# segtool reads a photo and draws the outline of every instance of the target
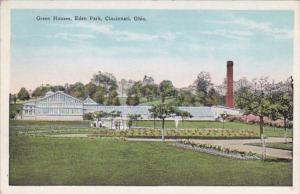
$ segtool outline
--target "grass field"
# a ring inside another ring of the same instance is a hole
[[[17,135],[11,131],[10,136],[10,166],[9,183],[12,185],[277,185],[291,186],[292,182],[292,162],[268,161],[264,162],[260,161],[243,161],[224,158],[177,148],[167,143],[155,142],[128,142],[120,140],[107,138],[97,138],[93,139],[87,138],[69,138],[37,137],[33,136]]]
[[[293,144],[291,143],[268,143],[267,142],[266,147],[271,148],[286,150],[288,150],[292,151],[293,149]],[[251,144],[246,144],[248,145],[252,145],[261,147],[261,144],[259,143],[253,143]]]

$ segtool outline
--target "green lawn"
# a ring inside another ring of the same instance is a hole
[[[9,183],[12,185],[277,185],[283,185],[288,186],[292,185],[292,162],[269,161],[265,162],[259,161],[243,161],[224,158],[177,148],[167,143],[155,142],[128,142],[115,139],[105,139],[97,138],[93,139],[85,138],[65,138],[43,137],[28,136],[20,135],[16,136],[11,132],[10,139],[10,166]]]
[[[291,143],[266,143],[266,147],[271,148],[286,150],[288,150],[292,151],[293,147],[293,144]],[[252,143],[250,144],[246,144],[249,145],[260,146],[261,148],[261,144],[259,143]]]

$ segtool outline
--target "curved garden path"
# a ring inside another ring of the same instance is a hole
[[[250,145],[246,145],[244,144],[255,143],[260,143],[260,139],[237,139],[239,140],[233,139],[224,140],[208,139],[195,139],[191,140],[192,139],[189,140],[197,143],[206,144],[216,145],[232,149],[241,150],[239,151],[251,152],[259,154],[263,153],[261,147],[257,146]],[[267,156],[269,156],[277,158],[292,159],[292,151],[270,148],[266,148],[266,152]],[[285,138],[271,137],[270,137],[265,140],[267,144],[268,143],[274,143],[285,142]],[[153,139],[133,138],[127,138],[127,140],[132,141],[162,141],[159,139]],[[166,141],[176,141],[176,139],[166,139]],[[288,142],[292,142],[292,138],[288,138]]]

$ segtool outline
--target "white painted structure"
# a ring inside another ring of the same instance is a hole
[[[121,116],[119,119],[126,121],[129,114],[139,114],[145,120],[152,119],[149,110],[152,106],[106,106],[100,105],[93,100],[89,96],[83,101],[64,93],[63,91],[54,92],[48,91],[44,97],[26,102],[23,106],[22,115],[22,119],[33,120],[83,120],[83,115],[86,113],[101,111],[109,113],[113,111],[117,111],[121,112]],[[187,118],[190,120],[215,120],[219,118],[221,113],[224,113],[232,115],[240,115],[241,111],[237,109],[232,109],[218,106],[214,107],[187,107],[181,106],[177,108],[181,109],[180,110],[189,112],[192,116],[192,118]],[[126,127],[126,122],[121,124],[122,128]],[[174,120],[174,118],[166,118],[169,119]]]

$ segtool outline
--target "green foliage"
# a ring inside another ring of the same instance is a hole
[[[219,93],[213,88],[210,88],[206,97],[205,96],[204,105],[207,106],[220,105],[221,103],[221,97]]]
[[[137,96],[128,96],[126,100],[126,104],[129,105],[134,106],[138,105],[140,101],[138,100],[141,99]]]
[[[95,93],[92,95],[92,99],[96,101],[94,102],[96,102],[103,105],[105,100],[105,91],[104,87],[100,86],[97,86],[96,89]]]
[[[83,115],[83,119],[86,120],[93,120],[94,116],[94,114],[92,113],[86,113]]]
[[[69,85],[68,90],[67,88],[67,93],[72,96],[80,99],[84,99],[85,97],[85,88],[84,84],[83,84],[80,82],[76,82],[76,83]]]
[[[40,97],[45,96],[45,94],[49,91],[54,91],[52,92],[61,91],[66,91],[66,88],[63,86],[59,85],[53,86],[49,84],[45,84],[47,85],[42,85],[38,87],[33,91],[32,96],[33,97]]]
[[[92,80],[91,78],[91,83],[95,84],[96,86],[100,86],[104,87],[106,94],[110,91],[116,90],[118,87],[116,79],[114,75],[110,73],[104,72],[106,73],[104,73],[100,71],[96,74],[94,74]]]
[[[136,121],[141,118],[141,115],[139,114],[129,114],[128,117],[129,117],[128,124],[129,128],[131,128],[133,126],[133,122]]]
[[[179,91],[176,97],[176,104],[179,106],[195,106],[197,102],[197,98],[196,95],[195,95],[190,91],[189,91],[181,90],[183,91]]]
[[[211,84],[211,77],[209,73],[207,72],[200,72],[197,77],[197,78],[194,82],[194,83],[196,86],[196,88],[197,92],[202,93],[205,95],[207,94],[208,88]]]
[[[110,90],[108,97],[106,101],[106,105],[112,105],[116,106],[120,105],[120,101],[118,97],[118,94],[116,90],[112,90],[111,92]]]
[[[30,97],[28,92],[23,86],[18,93],[17,96],[18,99],[23,100],[28,100]]]
[[[165,98],[169,96],[172,96],[174,93],[174,87],[171,81],[169,80],[164,80],[159,84],[159,88],[161,100],[162,104],[163,103],[165,102]]]
[[[93,99],[93,97],[95,94],[97,90],[97,86],[91,82],[90,82],[84,86],[85,94],[87,96],[91,96]]]

